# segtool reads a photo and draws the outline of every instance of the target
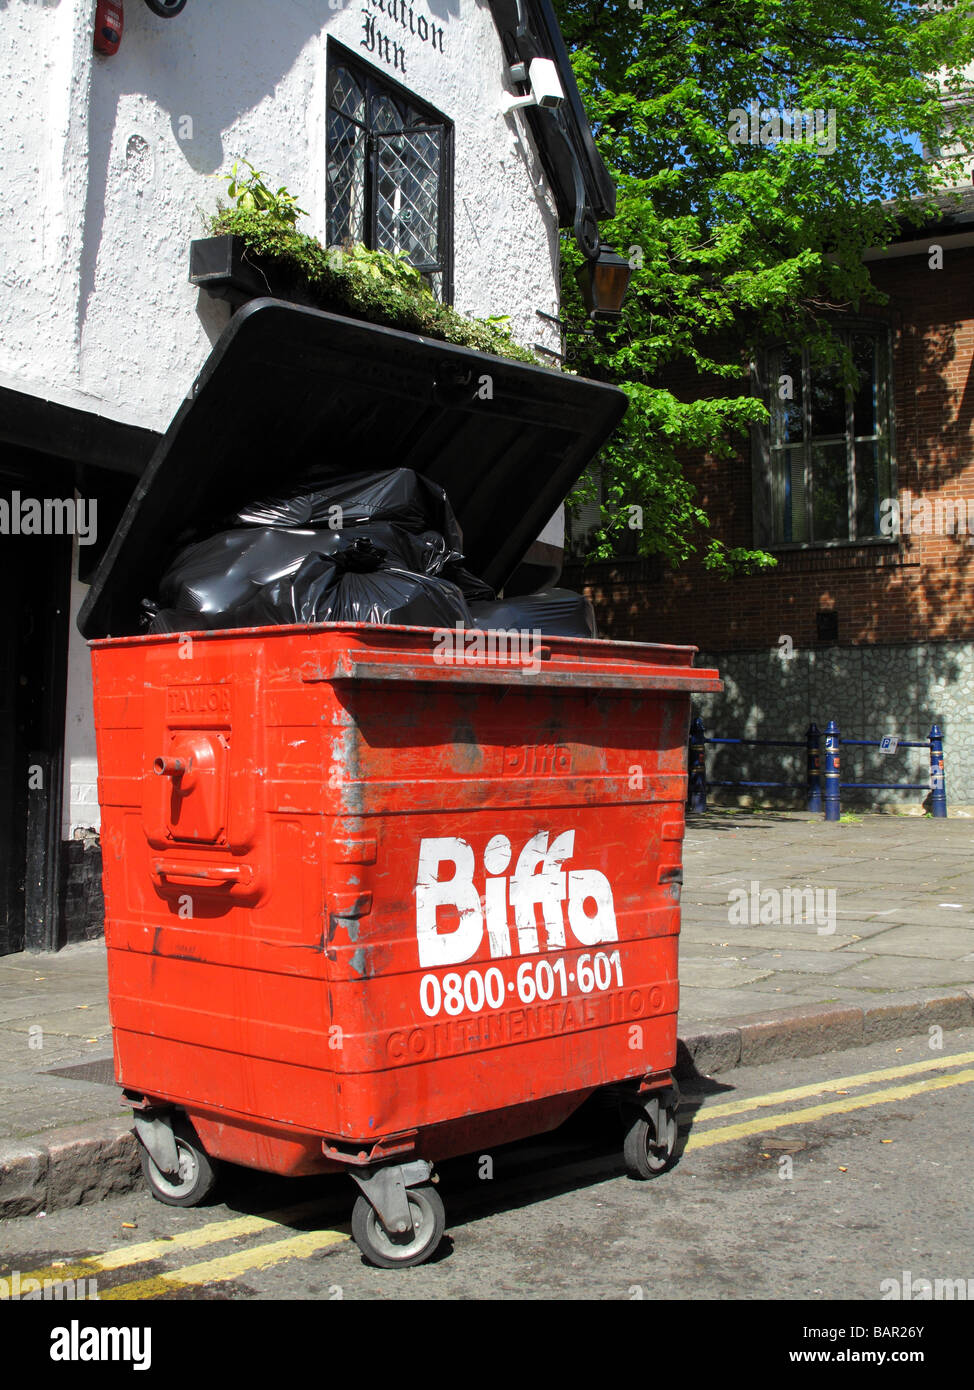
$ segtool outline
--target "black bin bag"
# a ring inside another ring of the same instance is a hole
[[[598,634],[593,607],[586,597],[563,588],[551,588],[532,594],[491,602],[471,602],[470,607],[474,627],[480,629],[499,629],[538,632],[542,635],[588,638],[596,638]]]
[[[441,578],[386,566],[386,554],[366,536],[337,535],[329,553],[304,553],[263,583],[253,583],[245,596],[235,586],[225,607],[211,606],[205,611],[178,606],[149,611],[151,633],[327,622],[348,622],[441,627],[470,626],[470,611],[459,587]]]
[[[340,476],[312,475],[301,487],[280,496],[270,496],[248,504],[233,517],[235,526],[313,529],[317,535],[366,535],[387,551],[387,566],[443,577],[458,586],[468,600],[489,601],[495,597],[494,589],[463,566],[463,535],[445,490],[425,476],[405,467],[382,472],[364,472]],[[314,549],[328,554],[333,541]]]
[[[469,620],[466,601],[492,601],[495,592],[463,566],[462,537],[444,490],[410,469],[355,475],[309,482],[290,494],[262,499],[243,507],[234,517],[234,526],[182,548],[160,581],[157,601],[144,604],[153,632],[307,621],[339,621],[338,612],[362,612],[354,621],[428,625]],[[395,572],[398,577],[383,585],[349,583],[349,573]]]
[[[293,528],[343,530],[362,527],[372,528],[375,523],[390,523],[411,534],[434,531],[442,536],[447,550],[461,554],[463,547],[462,533],[444,489],[410,468],[399,468],[381,472],[355,473],[339,476],[310,473],[301,487],[290,490],[286,496],[262,498],[244,507],[234,518],[234,524]]]
[[[439,534],[430,530],[414,536],[395,525],[378,524],[341,530],[270,527],[238,527],[189,546],[180,552],[160,582],[159,597],[162,606],[203,613],[226,612],[247,601],[264,585],[295,572],[308,555],[335,556],[348,551],[348,545],[367,540],[383,554],[375,567],[397,568],[423,574],[451,576],[454,569],[460,570]],[[473,596],[482,597],[478,589],[472,587]],[[474,586],[480,583],[470,576]]]

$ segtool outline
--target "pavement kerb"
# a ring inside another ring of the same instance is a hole
[[[946,1031],[974,1025],[974,990],[973,986],[945,992],[895,996],[864,1007],[828,1004],[779,1010],[700,1027],[679,1037],[675,1075],[682,1085],[742,1066],[823,1055],[846,1048],[923,1034],[935,1025]],[[137,1141],[126,1120],[110,1120],[51,1131],[27,1139],[0,1142],[0,1219],[31,1215],[95,1201],[135,1189],[142,1181]]]
[[[974,985],[937,993],[899,994],[882,998],[870,1005],[828,1004],[803,1006],[749,1015],[735,1022],[719,1022],[679,1037],[676,1079],[685,1083],[699,1076],[712,1076],[739,1066],[758,1065],[778,1060],[811,1057],[847,1048],[921,1034],[936,1026],[946,1031],[974,1024]]]

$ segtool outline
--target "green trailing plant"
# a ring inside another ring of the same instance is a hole
[[[304,214],[285,187],[272,194],[262,175],[244,160],[251,172],[246,180],[239,175],[237,164],[227,181],[234,206],[221,205],[209,224],[210,234],[240,236],[253,256],[276,271],[291,293],[326,310],[360,318],[487,353],[535,365],[551,366],[514,341],[505,326],[510,320],[501,314],[487,319],[469,318],[437,300],[421,274],[405,256],[370,250],[358,243],[326,248],[319,240],[296,229],[297,216]]]

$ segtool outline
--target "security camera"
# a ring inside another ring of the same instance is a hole
[[[145,0],[151,12],[159,17],[175,17],[185,8],[186,0]]]
[[[558,107],[566,100],[555,63],[551,59],[537,58],[529,64],[529,84],[539,106],[550,108]]]
[[[565,95],[555,63],[551,59],[535,58],[528,64],[526,78],[531,88],[530,95],[519,97],[505,96],[501,107],[503,114],[509,114],[515,110],[535,105],[549,109],[556,108],[565,102]],[[516,80],[525,80],[523,63],[517,70],[511,70]]]

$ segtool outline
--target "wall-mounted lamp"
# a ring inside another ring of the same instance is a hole
[[[554,61],[544,58],[535,58],[528,64],[520,63],[510,67],[513,81],[529,83],[531,90],[527,96],[515,97],[505,94],[501,106],[502,113],[506,115],[517,109],[536,105],[545,108],[557,108],[565,102],[565,94]]]
[[[621,317],[621,309],[631,275],[631,265],[609,245],[601,242],[594,256],[588,257],[581,267],[576,270],[576,276],[589,317],[593,320],[613,320]]]
[[[613,320],[621,318],[621,308],[631,275],[630,263],[600,239],[598,222],[589,204],[578,143],[574,135],[565,93],[556,63],[549,58],[535,57],[529,62],[511,63],[510,72],[512,82],[530,85],[530,93],[523,96],[504,95],[500,110],[506,115],[518,109],[535,106],[548,109],[552,113],[544,128],[557,130],[563,140],[574,187],[574,234],[585,261],[576,274],[590,320]]]

